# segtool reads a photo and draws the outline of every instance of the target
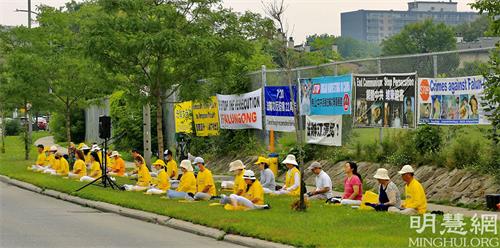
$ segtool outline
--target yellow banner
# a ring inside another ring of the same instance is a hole
[[[209,102],[199,103],[201,102],[195,102],[192,107],[192,111],[193,115],[196,132],[196,136],[210,136],[219,135],[219,125],[218,108],[217,99],[214,95]]]
[[[175,105],[175,125],[176,133],[192,133],[192,101],[188,101],[176,104]]]

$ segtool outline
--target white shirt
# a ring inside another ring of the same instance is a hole
[[[321,193],[328,199],[332,197],[333,197],[332,188],[332,183],[331,178],[328,176],[329,175],[322,170],[321,171],[315,178],[316,189],[317,191],[323,189],[327,187],[329,188],[329,191],[325,193]]]

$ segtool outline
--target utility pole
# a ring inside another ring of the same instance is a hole
[[[31,28],[32,19],[31,18],[31,0],[28,0],[28,12],[27,10],[28,14],[28,28]]]

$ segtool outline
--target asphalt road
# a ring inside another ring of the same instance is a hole
[[[84,207],[31,192],[0,182],[0,247],[110,247],[221,247],[242,247],[236,245],[196,235],[166,227],[129,218]]]

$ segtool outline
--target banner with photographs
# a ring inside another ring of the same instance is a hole
[[[249,93],[238,95],[217,95],[219,113],[220,129],[262,129],[262,88]]]
[[[330,116],[326,116],[322,115],[320,116],[306,116],[306,139],[308,144],[315,144],[331,146],[342,146],[342,115]]]
[[[290,92],[290,88],[287,86],[265,86],[265,96],[266,130],[271,130],[285,132],[295,132],[294,106],[291,100]],[[293,87],[294,102],[296,103],[297,98],[296,96],[297,92],[296,87]]]
[[[219,123],[218,110],[217,99],[214,95],[208,102],[194,102],[192,106],[193,119],[195,126],[196,136],[214,136],[219,135]]]
[[[477,124],[490,124],[490,122],[486,117],[482,107],[482,101],[485,79],[481,76],[469,76],[471,77],[448,78],[425,78],[419,79],[418,88],[418,99],[419,109],[418,116],[420,125],[426,123],[437,125],[454,125]]]
[[[355,84],[355,96],[356,102],[354,123],[355,127],[383,127],[406,128],[411,128],[415,127],[415,101],[416,73],[409,74],[387,74],[365,75],[353,75],[353,80]]]
[[[188,101],[184,102],[175,104],[174,108],[175,122],[175,127],[176,133],[192,133],[192,103],[191,101]]]
[[[300,85],[301,89],[300,96],[301,101],[300,102],[301,115],[336,115],[351,114],[352,84],[352,77],[351,73],[346,75],[336,76],[328,76],[305,79],[300,79]]]

